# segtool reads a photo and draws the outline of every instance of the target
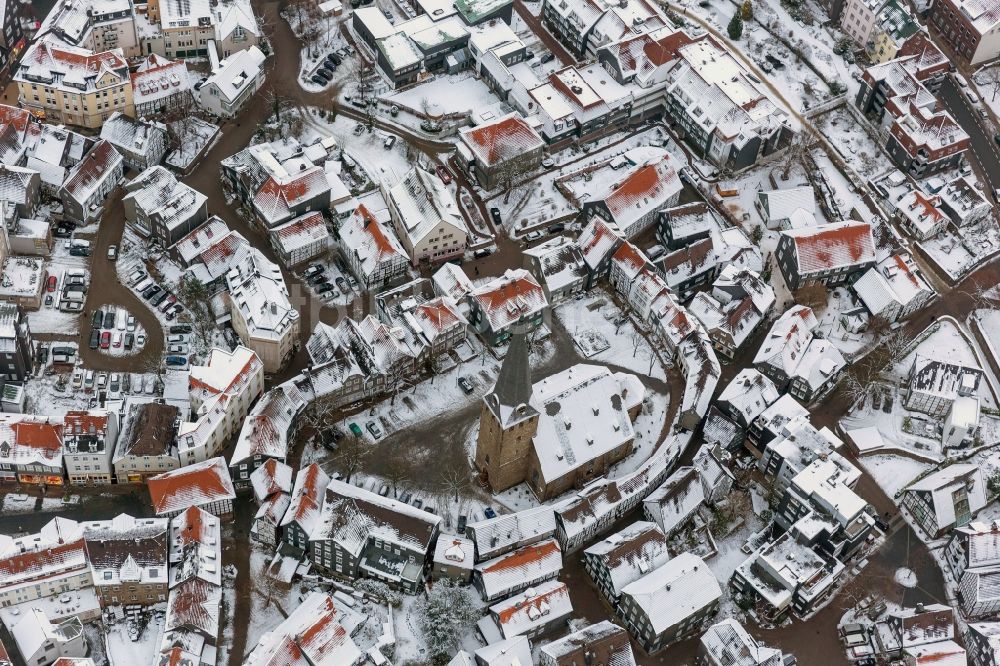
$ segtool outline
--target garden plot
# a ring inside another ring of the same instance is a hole
[[[401,107],[431,115],[467,114],[496,104],[500,101],[483,82],[474,77],[472,73],[464,73],[459,75],[443,75],[421,84],[387,96],[383,100],[389,104],[396,104]]]
[[[165,159],[166,164],[182,172],[189,170],[194,164],[195,160],[212,146],[222,134],[218,126],[195,117],[191,116],[181,120],[170,122],[173,133],[179,137],[178,147],[170,152]]]
[[[830,142],[848,164],[864,179],[873,179],[887,171],[887,159],[882,149],[870,135],[867,130],[852,114],[846,105],[852,103],[848,100],[845,104],[814,118],[814,123],[817,128]]]
[[[610,348],[610,344],[604,336],[596,330],[588,329],[573,335],[575,343],[584,357],[589,358]]]
[[[930,239],[920,242],[920,246],[946,274],[951,281],[958,281],[978,266],[1000,252],[1000,229],[990,216],[982,221],[960,229],[960,234],[948,230]]]

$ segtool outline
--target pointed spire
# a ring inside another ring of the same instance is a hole
[[[532,391],[526,336],[524,333],[514,333],[504,360],[493,392],[499,405],[513,408],[519,405],[524,405],[528,404]]]

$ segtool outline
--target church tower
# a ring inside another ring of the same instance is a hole
[[[526,480],[532,440],[536,433],[538,424],[538,413],[529,403],[532,391],[526,336],[522,333],[514,333],[493,391],[483,398],[475,458],[476,466],[494,492],[500,492]]]

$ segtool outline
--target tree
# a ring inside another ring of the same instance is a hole
[[[474,624],[481,618],[481,611],[473,601],[466,587],[460,587],[450,580],[440,580],[427,592],[426,596],[417,603],[416,609],[419,614],[418,623],[424,635],[433,664],[446,664],[457,651],[460,639],[466,635],[471,635]]]
[[[741,6],[740,10],[741,18],[744,22],[749,21],[753,19],[753,9],[752,0],[745,0]]]
[[[410,473],[412,461],[409,456],[403,451],[402,447],[393,447],[391,451],[382,458],[381,474],[391,486],[394,498],[399,496],[399,487],[410,480]]]
[[[373,450],[372,445],[364,438],[349,432],[337,444],[337,448],[329,459],[344,476],[345,482],[349,483],[354,475],[363,469]]]
[[[793,135],[781,159],[782,170],[781,175],[781,180],[788,180],[791,172],[794,167],[801,164],[808,151],[809,143],[808,137],[804,128],[803,130]]]
[[[826,287],[822,284],[816,284],[797,289],[793,294],[794,301],[798,304],[807,306],[815,310],[826,306],[827,302],[827,292]]]
[[[180,290],[181,299],[186,305],[193,318],[194,329],[203,345],[209,345],[210,337],[215,328],[215,319],[212,313],[211,303],[212,295],[207,286],[195,276],[186,272],[182,278]]]
[[[738,40],[741,38],[743,31],[743,21],[738,10],[730,20],[727,29],[730,39],[734,40]]]
[[[988,86],[992,93],[992,101],[995,101],[999,92],[1000,94],[1000,66],[996,66],[982,71],[979,75],[979,79],[983,82],[984,85]]]
[[[466,466],[461,464],[455,464],[455,465],[442,467],[438,476],[438,486],[441,493],[451,499],[457,504],[460,500],[460,495],[467,491],[471,488],[471,484],[470,473]]]

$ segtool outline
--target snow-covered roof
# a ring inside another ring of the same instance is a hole
[[[100,139],[81,161],[72,167],[62,188],[78,202],[82,204],[86,203],[99,188],[106,178],[114,177],[119,171],[123,158],[110,142]]]
[[[545,626],[571,614],[573,610],[568,586],[564,583],[559,581],[547,581],[523,591],[523,592],[490,607],[489,612],[495,618],[501,633],[507,639],[527,634],[531,635],[537,628]]]
[[[146,480],[154,510],[157,515],[167,515],[176,513],[193,506],[198,507],[211,504],[218,501],[235,499],[235,492],[224,458],[218,457],[154,476]]]
[[[828,340],[814,337],[810,342],[795,368],[792,377],[801,379],[814,391],[819,389],[846,367],[847,362],[837,347]]]
[[[909,387],[911,392],[918,392],[953,399],[960,395],[976,395],[984,372],[978,367],[948,360],[942,360],[924,354],[919,351],[914,356],[914,360],[909,372]],[[932,349],[932,354],[936,351]]]
[[[576,241],[586,264],[592,270],[596,270],[618,247],[624,240],[617,224],[607,221],[596,215],[583,229]]]
[[[966,149],[970,144],[971,140],[969,135],[948,111],[944,110],[933,111],[925,107],[917,105],[911,102],[905,112],[899,116],[890,127],[889,132],[906,150],[915,155],[922,149],[933,154],[937,154],[944,151],[952,152]]]
[[[242,425],[233,454],[230,459],[230,466],[257,457],[276,458],[282,460],[286,459],[289,442],[288,438],[293,429],[293,422],[307,403],[294,383],[288,382],[273,388],[258,400]]]
[[[414,551],[426,553],[441,521],[440,517],[416,508],[338,480],[332,479],[327,486],[319,519],[310,536],[311,541],[331,540],[357,558],[369,539],[376,539]]]
[[[1000,569],[1000,524],[996,521],[989,523],[974,521],[964,526],[956,527],[952,535],[952,540],[958,543],[961,548],[956,551],[965,562],[961,563],[967,568],[974,569]]]
[[[661,156],[638,163],[620,180],[614,183],[605,191],[596,193],[592,200],[603,201],[614,222],[627,233],[633,224],[650,212],[663,208],[684,188],[679,176],[680,165],[670,153],[663,151]],[[624,157],[629,158],[629,152]]]
[[[115,112],[103,122],[100,135],[102,139],[107,140],[124,154],[136,154],[151,158],[156,157],[157,162],[163,155],[152,151],[165,148],[168,138],[167,131],[164,125],[133,118],[115,110]]]
[[[615,596],[620,595],[623,588],[668,561],[672,555],[667,540],[663,533],[655,523],[647,521],[638,521],[607,537],[584,550],[585,558],[595,560],[608,571],[611,590]]]
[[[165,518],[136,518],[123,513],[110,520],[92,521],[81,523],[88,557],[95,584],[99,585],[144,584],[168,584],[168,535],[169,521]]]
[[[433,561],[445,566],[472,570],[475,559],[475,544],[470,540],[462,537],[450,535],[442,535],[437,539]]]
[[[959,176],[946,184],[937,194],[941,201],[942,207],[946,209],[953,221],[960,225],[971,219],[979,219],[992,209],[992,204],[967,176]]]
[[[266,58],[261,50],[257,46],[253,45],[247,49],[237,51],[220,62],[218,68],[212,72],[202,86],[202,91],[207,87],[214,87],[219,91],[219,95],[229,104],[235,102],[243,92],[253,85],[260,72]]]
[[[253,205],[257,214],[267,226],[272,227],[292,218],[295,208],[313,200],[326,204],[322,200],[328,198],[330,190],[330,183],[323,167],[313,165],[300,171],[286,176],[271,175],[264,182],[253,198]],[[318,215],[322,221],[321,213],[315,212],[311,215]]]
[[[987,494],[982,469],[976,464],[958,463],[939,470],[911,484],[904,489],[903,493],[919,493],[929,495],[929,503],[933,511],[934,524],[939,530],[954,526],[957,519],[953,493],[961,489],[965,492],[968,502],[968,512],[974,515],[987,504]]]
[[[786,532],[774,541],[764,545],[756,552],[750,555],[737,569],[740,574],[760,597],[773,607],[779,609],[787,607],[796,591],[802,586],[832,584],[831,572],[825,570],[826,561],[809,546],[798,543],[791,532]]]
[[[490,123],[461,130],[459,138],[473,153],[478,161],[485,166],[489,167],[518,158],[527,153],[538,149],[544,146],[544,142],[538,133],[515,111]]]
[[[941,200],[939,196],[928,195],[914,187],[892,204],[897,212],[902,216],[910,226],[917,230],[921,238],[926,237],[936,230],[940,231],[949,220],[940,207]]]
[[[278,493],[291,493],[293,472],[290,466],[274,458],[270,458],[251,473],[250,479],[255,498],[260,503],[268,497]]]
[[[231,351],[217,347],[211,349],[204,364],[191,366],[189,372],[189,389],[203,397],[223,393],[239,393],[246,385],[254,371],[261,367],[260,359],[254,351],[241,344]]]
[[[960,646],[952,640],[946,640],[927,645],[905,648],[903,654],[907,663],[916,666],[966,666],[968,662],[965,649]]]
[[[549,660],[559,666],[586,663],[587,657],[596,656],[596,662],[615,666],[635,666],[635,661],[628,635],[624,629],[608,620],[604,620],[573,632],[555,641],[549,642],[541,647],[540,652]]]
[[[250,336],[256,338],[280,339],[298,317],[298,311],[292,307],[280,268],[265,257],[259,250],[248,245],[244,245],[238,248],[230,260],[226,280],[234,308],[238,309],[246,323]]]
[[[341,613],[331,595],[313,591],[277,626],[265,633],[245,661],[245,666],[345,666],[352,666],[364,662],[365,656],[340,621]]]
[[[525,269],[508,269],[504,274],[473,290],[469,296],[483,313],[493,331],[500,331],[523,319],[529,318],[549,307],[544,292],[534,277]]]
[[[768,364],[780,370],[786,375],[791,376],[800,361],[805,349],[813,338],[813,330],[817,327],[818,323],[812,309],[806,306],[796,305],[786,311],[775,321],[754,358],[754,364]]]
[[[645,513],[653,519],[664,534],[671,535],[691,517],[705,501],[704,488],[699,471],[690,465],[677,468],[662,484],[646,497],[643,503]]]
[[[415,246],[440,225],[446,225],[464,234],[468,231],[453,195],[441,179],[418,168],[412,168],[401,181],[387,190],[390,205],[394,205],[399,215],[401,224],[412,245]]]
[[[884,313],[886,309],[895,304],[904,308],[918,299],[934,292],[921,274],[909,255],[905,253],[899,253],[886,258],[866,272],[854,283],[853,287],[858,296],[872,314],[878,315]]]
[[[318,464],[314,463],[299,471],[296,477],[292,497],[291,505],[281,521],[282,528],[295,522],[308,535],[312,534],[317,523],[322,508],[324,495],[330,479]]]
[[[127,193],[123,200],[130,202],[149,219],[158,221],[167,229],[171,231],[179,226],[186,224],[206,208],[207,199],[205,195],[177,179],[172,172],[159,165],[155,165],[146,169],[125,185]]]
[[[340,243],[345,252],[353,257],[351,264],[357,266],[363,277],[372,276],[388,265],[398,264],[407,260],[405,251],[392,231],[372,214],[365,205],[361,204],[350,217],[341,222],[338,230]],[[438,272],[445,271],[445,267],[454,265],[447,262]]]
[[[874,263],[876,259],[871,227],[870,223],[849,221],[823,225],[816,227],[783,231],[781,235],[791,237],[800,275],[869,263]]]
[[[499,515],[493,518],[467,524],[466,534],[474,541],[478,559],[483,560],[500,551],[508,549],[512,546],[538,540],[553,535],[556,530],[556,520],[552,507],[544,505],[512,513]]]
[[[551,538],[540,542],[531,544],[492,559],[477,564],[474,569],[480,582],[485,599],[492,599],[510,590],[521,589],[528,585],[556,577],[561,570],[563,565],[561,549],[555,539]]]
[[[471,280],[460,266],[450,262],[446,262],[432,276],[435,292],[451,298],[456,302],[463,302],[466,296],[475,288]]]
[[[28,85],[41,83],[73,95],[119,85],[129,79],[128,66],[121,48],[98,52],[71,46],[54,44],[40,39],[32,44],[25,53],[14,76],[14,80]]]
[[[0,535],[0,590],[9,591],[22,587],[33,586],[47,580],[84,573],[88,565],[82,526],[75,521],[57,517],[46,523],[39,532],[15,538],[8,535]]]
[[[722,595],[722,591],[715,576],[701,558],[691,553],[683,553],[623,588],[622,597],[631,597],[636,607],[647,617],[654,635],[681,624],[689,617],[718,602]]]
[[[781,650],[768,647],[754,639],[739,622],[730,617],[709,627],[700,638],[701,648],[714,659],[715,663],[731,666],[780,666],[784,663]]]
[[[203,224],[180,239],[172,248],[179,256],[183,265],[188,266],[199,259],[203,252],[217,242],[229,232],[229,226],[220,218],[213,215]]]
[[[751,368],[743,368],[723,390],[718,397],[719,401],[728,403],[730,407],[736,409],[743,418],[745,423],[749,424],[769,406],[778,399],[779,393],[773,382],[758,371]]]
[[[295,218],[270,230],[270,235],[280,249],[288,254],[315,244],[319,243],[325,246],[329,245],[331,236],[327,228],[323,214],[318,211],[313,211]]]
[[[529,404],[540,414],[532,442],[542,477],[547,484],[615,450],[634,438],[634,431],[629,411],[641,403],[645,395],[645,388],[635,375],[623,373],[613,373],[605,366],[579,364],[534,383]]]
[[[131,75],[133,90],[133,102],[138,107],[147,104],[152,104],[169,97],[190,93],[192,86],[185,61],[179,60],[173,61],[156,54],[150,54]]]
[[[221,560],[221,518],[193,505],[170,520],[169,558],[170,564],[170,587],[172,588],[186,581],[196,578],[215,585],[220,585],[222,581]]]
[[[816,203],[814,194],[811,186],[792,187],[792,188],[758,192],[757,198],[767,220],[782,220],[791,218],[792,214],[800,210],[812,215],[816,214]]]

